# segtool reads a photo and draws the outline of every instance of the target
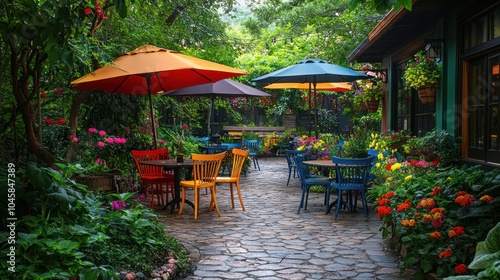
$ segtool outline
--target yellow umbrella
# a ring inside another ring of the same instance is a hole
[[[347,91],[351,90],[351,85],[348,83],[317,83],[316,86],[316,90],[321,90],[338,92]],[[264,87],[264,88],[269,89],[294,89],[309,90],[310,88],[310,83],[274,83],[269,85]]]
[[[248,72],[213,62],[178,53],[178,52],[150,45],[144,45],[122,55],[115,60],[110,64],[71,82],[71,86],[75,89],[80,90],[101,90],[110,93],[130,94],[141,95],[149,95],[150,110],[152,114],[152,106],[151,95],[160,93],[180,88],[202,84],[216,82],[220,80],[237,76],[249,74]],[[156,135],[153,117],[152,120],[153,141],[156,148]]]

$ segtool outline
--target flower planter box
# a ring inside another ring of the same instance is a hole
[[[88,189],[94,191],[102,191],[108,193],[115,192],[116,190],[115,175],[76,175],[75,178],[76,182],[81,183],[79,184],[87,185]]]

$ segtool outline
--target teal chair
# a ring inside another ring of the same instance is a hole
[[[249,155],[253,162],[254,166],[254,168],[260,170],[260,168],[258,160],[258,155],[260,144],[260,140],[243,140],[243,144],[244,148],[245,149],[249,151]]]
[[[336,180],[331,183],[331,187],[337,190],[338,194],[336,205],[335,219],[336,220],[341,207],[345,207],[352,212],[356,211],[357,197],[360,191],[365,217],[367,220],[368,216],[368,208],[366,198],[366,191],[375,157],[371,157],[358,159],[332,157],[332,161],[335,165]],[[327,188],[326,201],[328,207],[330,188]],[[344,194],[346,198],[344,201]],[[354,197],[354,203],[353,200],[353,195]]]
[[[298,174],[301,180],[301,186],[302,192],[301,199],[297,213],[299,213],[300,209],[304,207],[304,210],[307,210],[307,204],[310,187],[314,185],[320,185],[324,186],[327,190],[327,194],[325,196],[324,203],[326,204],[327,210],[329,206],[327,202],[328,202],[329,191],[331,182],[329,178],[325,176],[316,175],[312,175],[308,166],[303,164],[304,158],[303,154],[298,153],[294,155],[294,160]]]
[[[288,187],[289,183],[292,173],[294,178],[298,175],[296,167],[297,167],[296,162],[295,164],[294,156],[300,154],[304,154],[305,152],[305,150],[290,150],[286,149],[284,152],[288,167],[289,174],[288,175],[287,185]]]

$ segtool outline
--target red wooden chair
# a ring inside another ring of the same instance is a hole
[[[164,160],[169,159],[169,151],[166,147],[165,149],[145,150],[132,150],[131,152],[143,185],[145,195],[148,196],[148,191],[151,195],[151,209],[154,209],[155,200],[154,195],[156,194],[158,203],[165,204],[169,201],[169,193],[174,199],[174,175],[170,172],[165,172],[161,166],[153,166],[140,164],[141,161],[154,160]],[[166,200],[164,200],[164,193],[166,196]]]

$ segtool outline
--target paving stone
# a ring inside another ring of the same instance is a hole
[[[210,201],[210,195],[201,192],[201,208],[198,220],[194,220],[192,207],[186,206],[182,215],[171,214],[166,210],[156,211],[166,227],[165,233],[176,238],[189,250],[191,259],[196,265],[193,275],[187,276],[185,280],[214,280],[235,279],[242,280],[257,279],[261,280],[306,279],[360,279],[377,279],[390,280],[409,279],[411,275],[410,269],[400,276],[396,261],[388,255],[379,230],[381,222],[376,216],[373,206],[369,206],[369,219],[365,220],[362,207],[355,213],[340,212],[337,220],[333,220],[333,212],[325,216],[324,193],[310,193],[307,210],[297,211],[301,193],[299,178],[291,178],[290,185],[286,186],[288,170],[284,156],[259,160],[261,171],[250,168],[250,172],[239,180],[246,211],[242,211],[236,198],[236,208],[232,209],[228,189],[222,187],[217,189],[217,198],[222,217],[213,212],[206,211]]]

